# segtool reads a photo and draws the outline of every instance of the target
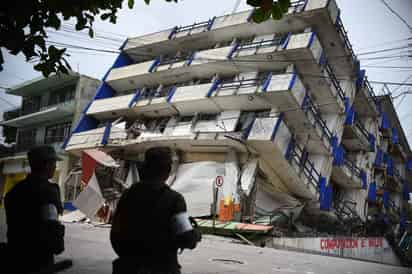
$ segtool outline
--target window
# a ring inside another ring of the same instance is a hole
[[[23,98],[22,107],[22,115],[24,115],[39,111],[40,109],[40,96],[36,96],[34,97],[25,97]]]
[[[69,121],[68,123],[58,124],[50,126],[46,128],[46,133],[44,142],[45,144],[49,144],[58,142],[62,142],[69,135],[71,127],[71,123]]]
[[[180,116],[179,123],[187,122],[191,122],[192,121],[194,116],[182,116],[181,118]]]
[[[216,121],[218,116],[218,114],[212,114],[202,113],[198,115],[198,121]]]
[[[237,38],[237,42],[242,45],[245,44],[247,44],[253,42],[254,38],[254,36],[250,36],[250,37]]]
[[[23,130],[18,132],[18,136],[17,145],[19,151],[22,151],[27,150],[34,146],[36,142],[36,129],[30,129],[28,130]]]
[[[74,99],[75,85],[72,85],[53,91],[50,92],[49,103],[48,101],[48,106],[50,106],[58,104],[69,101]]]

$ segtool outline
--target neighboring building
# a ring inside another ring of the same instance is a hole
[[[122,167],[132,167],[147,147],[165,145],[176,149],[176,161],[170,185],[185,195],[191,216],[211,216],[215,207],[220,220],[280,224],[294,222],[304,224],[304,228],[335,234],[383,234],[381,223],[385,221],[389,229],[396,230],[408,208],[406,189],[411,180],[406,168],[412,169],[411,152],[392,106],[390,99],[376,97],[354,53],[341,20],[339,11],[334,0],[293,1],[288,13],[280,20],[269,20],[260,24],[251,23],[251,11],[216,17],[206,21],[129,39],[125,43],[118,58],[108,72],[90,105],[85,110],[85,115],[74,130],[65,150],[78,155],[85,149],[97,148],[108,152],[120,161]]]
[[[4,113],[4,120],[0,124],[4,128],[3,132],[6,137],[6,142],[15,144],[12,148],[8,147],[1,150],[0,159],[0,173],[3,183],[1,187],[3,196],[15,183],[24,178],[29,170],[26,153],[32,147],[38,145],[52,145],[64,160],[58,163],[55,181],[61,185],[75,161],[74,157],[66,154],[62,148],[64,140],[68,138],[72,127],[79,120],[83,110],[88,102],[92,99],[100,81],[87,76],[72,72],[67,75],[54,75],[47,78],[40,78],[25,82],[8,90],[7,93],[22,97],[22,105],[20,109],[15,110]],[[61,187],[63,193],[64,187]]]

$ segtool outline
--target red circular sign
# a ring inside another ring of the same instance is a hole
[[[215,184],[217,188],[218,186],[218,188],[223,186],[224,180],[225,179],[221,176],[217,176],[215,180]]]

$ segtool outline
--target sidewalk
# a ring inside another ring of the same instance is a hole
[[[261,274],[268,273],[277,273],[326,274],[332,273],[345,274],[367,274],[371,273],[378,274],[404,274],[411,273],[411,269],[334,257],[328,257],[303,253],[242,245],[233,243],[229,240],[218,237],[205,235],[199,247],[192,251],[186,250],[179,256],[179,260],[182,265],[182,273],[199,274],[226,273],[257,273]],[[96,273],[111,273],[111,262],[116,257],[110,245],[109,236],[110,228],[95,227],[88,224],[66,224],[67,235],[66,240],[66,251],[56,259],[73,259],[74,267],[62,273],[69,273],[73,274],[88,273],[92,274]]]

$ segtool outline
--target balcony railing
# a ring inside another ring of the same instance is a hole
[[[290,6],[290,8],[293,8],[293,13],[300,12],[304,11],[305,8],[308,1],[309,0],[298,0],[296,1],[291,1]]]
[[[388,199],[388,203],[389,207],[390,207],[394,209],[396,213],[400,214],[400,208],[396,205],[394,201],[390,199]]]
[[[346,158],[344,160],[344,166],[346,166],[352,173],[353,174],[360,179],[361,179],[361,170],[355,163],[350,160]]]
[[[264,48],[282,45],[287,39],[290,35],[289,32],[288,34],[274,38],[269,40],[265,40],[252,42],[241,43],[237,45],[236,50],[236,51],[240,51],[254,49]]]
[[[322,140],[325,136],[327,138],[328,142],[331,142],[331,137],[332,139],[333,135],[329,128],[327,126],[326,122],[322,119],[321,114],[319,110],[315,105],[311,98],[307,95],[305,98],[304,104],[303,104],[302,108],[305,112],[309,112],[312,113],[312,114],[315,119],[315,123],[318,124],[322,131],[322,134],[321,138]]]
[[[334,204],[335,210],[335,212],[338,218],[343,222],[354,219],[360,220],[360,218],[356,211],[353,209],[356,207],[357,203],[353,201],[349,200],[336,200]]]
[[[236,80],[221,82],[217,85],[217,88],[221,90],[228,89],[236,89],[248,87],[254,87],[262,83],[263,79],[261,78],[251,78],[253,79],[248,79]]]
[[[43,111],[51,108],[57,107],[61,107],[68,106],[74,103],[74,102],[73,98],[72,100],[65,101],[60,103],[50,105],[42,106],[39,110],[39,111]]]
[[[285,157],[291,165],[295,164],[300,168],[299,172],[302,172],[307,179],[309,183],[313,186],[317,193],[319,193],[318,185],[321,175],[316,169],[314,165],[304,154],[306,154],[302,148],[294,142],[292,140],[289,145],[288,150]]]
[[[339,82],[336,77],[335,73],[334,73],[332,68],[327,61],[326,63],[325,61],[325,70],[328,75],[328,77],[331,81],[332,85],[333,85],[337,92],[338,97],[343,101],[341,102],[345,102],[345,96],[344,91],[343,91]]]
[[[377,100],[376,96],[371,85],[366,76],[365,75],[364,84],[364,85],[368,93],[369,98],[374,102],[376,107],[378,107],[378,103],[379,104]]]
[[[359,120],[355,119],[354,124],[355,126],[368,141],[369,139],[369,133],[364,126]]]
[[[8,111],[6,116],[7,120],[10,120],[24,116],[29,115],[33,113],[39,112],[56,107],[61,107],[68,106],[74,103],[76,101],[72,100],[67,100],[69,101],[62,102],[57,104],[41,106],[42,107],[27,109],[22,109],[14,110],[9,112]]]
[[[357,59],[351,44],[349,40],[347,32],[342,22],[340,15],[338,15],[336,21],[336,27],[339,34],[343,40],[345,46],[349,52],[353,60],[357,60]]]
[[[194,30],[202,29],[209,30],[210,30],[214,22],[215,18],[214,16],[213,18],[206,21],[201,22],[197,23],[196,22],[190,25],[182,26],[176,26],[172,31],[169,36],[169,39],[173,39],[174,36],[179,33],[186,32],[189,34]]]

